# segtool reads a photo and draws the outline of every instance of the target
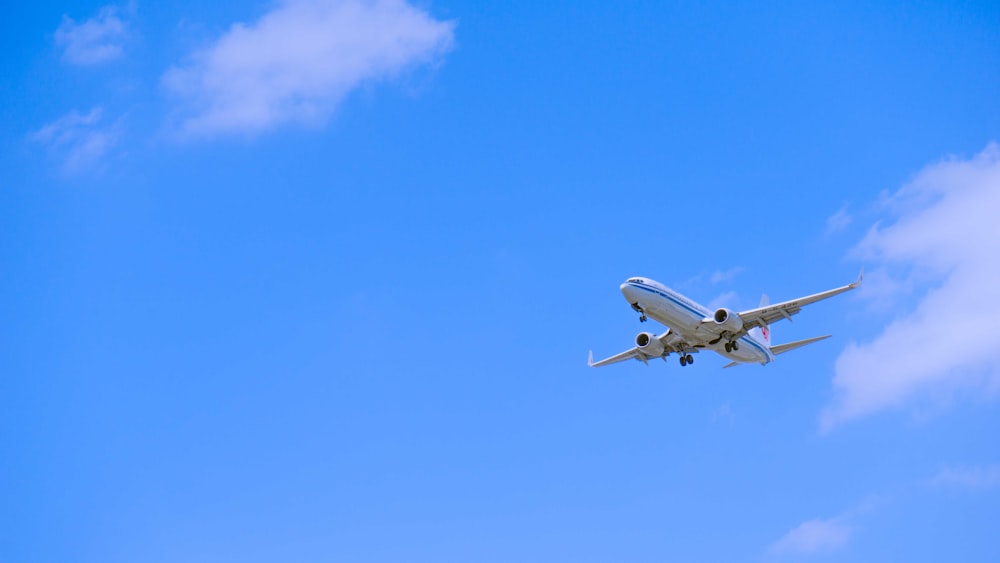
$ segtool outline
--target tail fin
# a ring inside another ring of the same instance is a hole
[[[758,340],[764,343],[770,348],[771,342],[771,329],[767,324],[762,326],[751,329],[750,333]],[[763,294],[760,301],[759,307],[764,307],[770,304],[769,297],[765,294]]]

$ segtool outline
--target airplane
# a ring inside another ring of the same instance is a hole
[[[679,354],[681,367],[694,363],[693,353],[709,349],[732,361],[724,368],[753,363],[765,365],[774,361],[776,356],[800,347],[823,340],[832,336],[827,335],[771,346],[770,324],[783,319],[789,320],[805,306],[857,288],[862,284],[863,270],[855,282],[830,290],[772,305],[765,294],[757,308],[739,312],[722,307],[714,312],[660,283],[648,278],[638,277],[630,278],[620,285],[620,290],[631,307],[640,314],[640,322],[645,322],[649,316],[669,328],[662,336],[641,331],[635,338],[636,346],[624,352],[596,362],[591,351],[588,357],[589,367],[599,367],[632,359],[648,364],[648,360],[659,357],[666,361],[670,354]]]

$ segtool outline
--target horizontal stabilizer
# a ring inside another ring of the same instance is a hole
[[[770,347],[770,350],[775,356],[801,347],[806,345],[826,339],[833,335],[825,335],[823,336],[815,337]]]

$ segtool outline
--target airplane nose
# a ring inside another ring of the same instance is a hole
[[[634,296],[635,290],[628,282],[620,284],[620,291],[630,302],[634,302]]]

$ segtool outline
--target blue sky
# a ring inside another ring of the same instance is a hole
[[[0,311],[0,561],[776,561],[997,561],[1000,508],[1000,355],[994,329],[1000,303],[1000,10],[994,3],[737,3],[447,2],[289,0],[281,2],[25,3],[7,8],[0,61]],[[725,359],[702,355],[694,366],[628,363],[592,371],[584,360],[625,350],[642,326],[617,290],[633,274],[654,278],[705,304],[752,308],[764,291],[777,301],[848,283],[865,266],[865,286],[772,327],[775,343],[832,332],[834,338],[781,357],[774,365],[721,370]]]

